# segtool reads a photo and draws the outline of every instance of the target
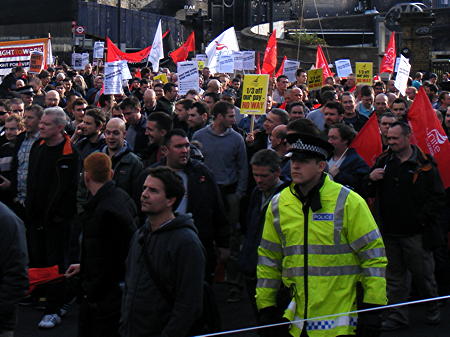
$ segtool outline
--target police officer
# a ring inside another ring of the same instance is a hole
[[[351,314],[315,319],[310,318],[349,312],[355,310],[375,307],[387,304],[385,270],[387,262],[383,242],[378,228],[364,200],[356,193],[333,181],[324,173],[326,162],[333,150],[333,146],[318,137],[307,134],[289,134],[287,142],[293,145],[290,150],[292,183],[273,198],[268,208],[261,242],[258,253],[256,300],[262,323],[270,323],[279,322],[283,319],[294,321],[309,319],[304,322],[295,322],[290,325],[289,332],[291,336],[328,337],[357,335],[366,337],[379,336],[380,322],[378,311],[369,311],[359,315]],[[277,295],[283,287],[289,289],[288,299],[282,307],[277,301]],[[288,333],[263,328],[265,336],[282,336]],[[277,316],[281,311],[284,318]]]

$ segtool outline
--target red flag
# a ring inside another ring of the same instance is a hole
[[[418,145],[422,151],[433,156],[436,162],[445,188],[450,187],[450,144],[448,139],[426,94],[425,90],[421,86],[408,113],[408,118]]]
[[[333,74],[330,69],[328,65],[328,61],[326,59],[322,49],[320,45],[317,46],[316,59],[315,69],[322,68],[323,70],[323,83],[325,83],[326,78],[329,77],[333,76]]]
[[[138,68],[135,73],[135,77],[138,78],[142,78],[141,71],[141,70],[142,69]]]
[[[260,53],[258,52],[256,52],[256,74],[261,74],[260,56]]]
[[[162,39],[163,39],[170,33],[170,29],[168,30],[163,34],[162,35]]]
[[[136,63],[140,62],[144,59],[146,59],[151,50],[151,46],[150,46],[137,52],[132,53],[128,53],[122,52],[107,36],[106,40],[107,44],[107,53],[106,62],[112,62],[121,60],[125,60],[129,62]]]
[[[288,59],[286,58],[288,57],[284,56],[282,62],[282,63],[279,68],[275,76],[277,79],[277,77],[282,75],[284,71],[284,67],[285,61]]]
[[[186,60],[190,51],[195,51],[195,36],[194,32],[192,32],[187,39],[183,45],[179,48],[173,51],[169,54],[175,64],[182,61],[186,61]]]
[[[380,73],[391,73],[394,71],[396,56],[395,32],[392,32],[390,38],[388,45],[388,46],[383,57],[382,62],[380,68]]]
[[[350,146],[355,149],[358,154],[362,157],[367,164],[371,167],[374,165],[377,158],[382,152],[382,142],[378,122],[377,117],[374,112],[372,115],[360,131],[352,142]]]
[[[274,29],[272,34],[268,40],[267,47],[266,46],[264,57],[262,69],[261,73],[264,74],[268,74],[272,76],[274,73],[276,69],[277,59],[277,46],[276,33],[276,29]]]
[[[64,278],[64,275],[59,273],[59,269],[57,265],[53,266],[44,268],[28,268],[29,290],[29,294],[34,290],[36,286],[43,284],[60,279]]]

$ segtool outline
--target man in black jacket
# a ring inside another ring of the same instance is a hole
[[[170,169],[166,167],[159,167],[150,170],[149,174],[144,183],[144,191],[141,197],[141,210],[148,215],[147,221],[134,235],[130,245],[130,250],[127,260],[126,282],[123,300],[120,333],[122,337],[133,337],[170,336],[183,337],[188,336],[195,322],[200,318],[202,311],[203,286],[205,265],[205,259],[203,249],[190,215],[175,215],[174,211],[178,206],[184,194],[184,188],[181,179]]]
[[[79,155],[73,147],[68,136],[63,131],[67,121],[65,111],[59,107],[46,108],[39,124],[40,138],[34,143],[30,153],[25,206],[27,218],[27,235],[30,263],[30,267],[49,267],[55,265],[59,265],[60,271],[64,273],[70,227],[70,222],[76,211],[76,195],[79,176]],[[39,324],[40,328],[52,328],[61,322],[60,309],[64,302],[64,286],[59,283],[48,287],[47,306],[44,312],[44,316]]]
[[[125,262],[129,247],[129,242],[135,230],[136,207],[133,201],[122,189],[116,187],[112,179],[112,166],[111,159],[105,154],[97,152],[89,155],[84,161],[84,180],[87,188],[93,196],[84,207],[85,211],[81,217],[82,227],[81,257],[80,264],[72,264],[66,272],[66,277],[71,277],[80,272],[82,293],[82,302],[80,307],[79,328],[79,336],[88,337],[110,337],[119,336],[118,332],[122,291],[120,284],[124,282],[125,270]]]
[[[437,297],[436,283],[434,276],[434,263],[432,252],[443,240],[440,224],[445,195],[442,183],[436,167],[431,157],[426,155],[416,146],[410,144],[411,130],[408,124],[401,122],[395,122],[390,127],[387,134],[389,149],[378,158],[368,178],[367,184],[369,196],[375,196],[378,220],[386,249],[386,254],[389,262],[386,272],[389,304],[406,302],[409,297],[408,270],[412,276],[420,295],[424,298]],[[409,323],[407,307],[391,309],[381,327],[386,331],[407,327]],[[440,320],[439,308],[437,302],[429,302],[425,317],[427,324],[438,324]]]
[[[281,160],[275,151],[267,149],[262,149],[254,154],[250,162],[253,175],[256,185],[252,192],[248,205],[245,225],[246,229],[245,237],[238,261],[240,270],[245,276],[247,289],[252,307],[257,315],[257,311],[255,299],[256,291],[256,270],[258,259],[258,246],[260,245],[266,212],[268,206],[273,196],[281,191],[289,183],[285,183],[280,179],[281,169]]]
[[[16,303],[24,296],[28,286],[27,263],[28,262],[24,227],[23,223],[7,206],[0,202],[0,217],[1,221],[0,232],[0,336],[13,336],[13,331],[16,324]]]
[[[213,278],[216,265],[216,248],[221,256],[221,258],[225,258],[228,254],[230,227],[225,215],[224,206],[220,192],[211,172],[204,164],[196,160],[190,159],[190,150],[191,146],[186,133],[180,129],[173,129],[165,138],[165,144],[163,147],[165,158],[154,166],[166,165],[177,173],[182,179],[186,191],[176,211],[179,214],[191,213],[201,241],[205,248],[207,261],[206,266],[206,280],[211,282]]]

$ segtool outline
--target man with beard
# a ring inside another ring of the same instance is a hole
[[[103,128],[105,123],[105,117],[100,109],[95,108],[87,110],[80,125],[80,139],[75,142],[75,146],[79,152],[82,160],[83,160],[90,154],[98,150],[104,146],[105,142],[105,138],[102,133]]]

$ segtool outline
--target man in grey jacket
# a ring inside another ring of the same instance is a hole
[[[12,337],[14,328],[16,323],[16,303],[24,296],[28,286],[28,279],[27,270],[28,258],[26,246],[26,242],[23,222],[5,205],[0,202],[0,217],[1,221],[0,232],[0,337]]]

